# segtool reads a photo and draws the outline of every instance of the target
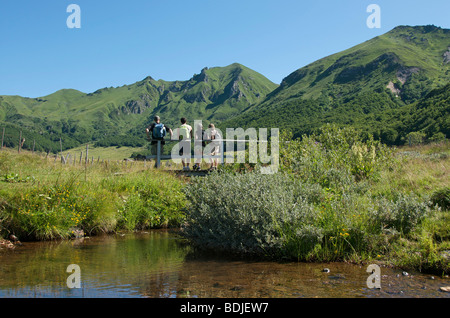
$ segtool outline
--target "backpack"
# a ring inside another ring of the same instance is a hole
[[[153,129],[153,138],[157,139],[164,138],[166,134],[166,130],[164,125],[160,123],[157,124],[156,123]]]

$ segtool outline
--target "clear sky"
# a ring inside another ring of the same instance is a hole
[[[170,80],[186,80],[199,73],[203,67],[225,66],[237,62],[261,73],[277,84],[290,73],[318,59],[343,50],[387,32],[398,25],[424,25],[431,24],[450,29],[450,0],[317,0],[313,1],[293,0],[44,0],[0,0],[0,95],[18,95],[30,97],[44,96],[64,88],[71,88],[90,93],[100,88],[134,83],[148,76],[158,79]],[[370,14],[365,11],[370,4],[378,4],[381,9],[381,28],[369,29],[365,23]],[[77,4],[81,9],[81,29],[71,29],[67,27],[66,21],[70,14],[66,10],[70,4]]]

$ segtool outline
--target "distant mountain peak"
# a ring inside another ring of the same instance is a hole
[[[419,25],[415,26],[405,25],[399,25],[390,31],[390,32],[395,31],[406,31],[406,30],[410,31],[412,30],[417,31],[423,33],[428,33],[439,30],[447,30],[449,29],[445,29],[438,26],[432,25]]]
[[[142,82],[146,81],[150,81],[155,80],[150,76],[145,77],[142,81]]]

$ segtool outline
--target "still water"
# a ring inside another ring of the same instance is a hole
[[[405,277],[400,270],[381,267],[381,290],[368,289],[366,267],[341,263],[315,264],[291,262],[283,263],[235,259],[224,256],[199,255],[169,231],[159,230],[148,232],[102,236],[70,241],[25,243],[11,251],[0,250],[0,297],[49,297],[53,298],[68,297],[102,298],[107,297],[122,298],[127,297],[138,298],[142,297],[165,298],[178,297],[207,298],[227,297],[238,298],[242,297],[263,298],[322,297],[410,297],[450,298],[450,293],[440,291],[440,287],[450,286],[450,279],[437,276],[410,273]],[[66,281],[70,274],[65,271],[70,263],[79,265],[81,272],[81,289],[68,289]],[[330,272],[321,271],[326,267]]]

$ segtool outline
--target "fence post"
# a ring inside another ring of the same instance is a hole
[[[20,129],[19,138],[18,152],[19,154],[21,150],[22,136],[22,132]]]
[[[63,163],[63,159],[62,146],[62,141],[60,136],[59,140],[60,144],[60,150],[61,160]],[[65,165],[65,162],[64,163]]]
[[[88,144],[86,144],[86,148],[85,161],[85,183],[87,180],[87,172],[88,156]]]
[[[88,149],[89,147],[87,143],[86,148],[85,163],[86,166],[88,162]]]
[[[5,131],[5,127],[3,127],[2,139],[1,144],[1,149],[3,149],[4,145],[4,139]]]
[[[161,162],[161,140],[158,140],[157,143],[157,150],[156,167],[159,168],[160,168]]]
[[[222,141],[221,144],[221,150],[220,148],[221,152],[221,164],[223,167],[224,163],[224,151],[225,153],[224,144],[225,146],[224,141]]]

